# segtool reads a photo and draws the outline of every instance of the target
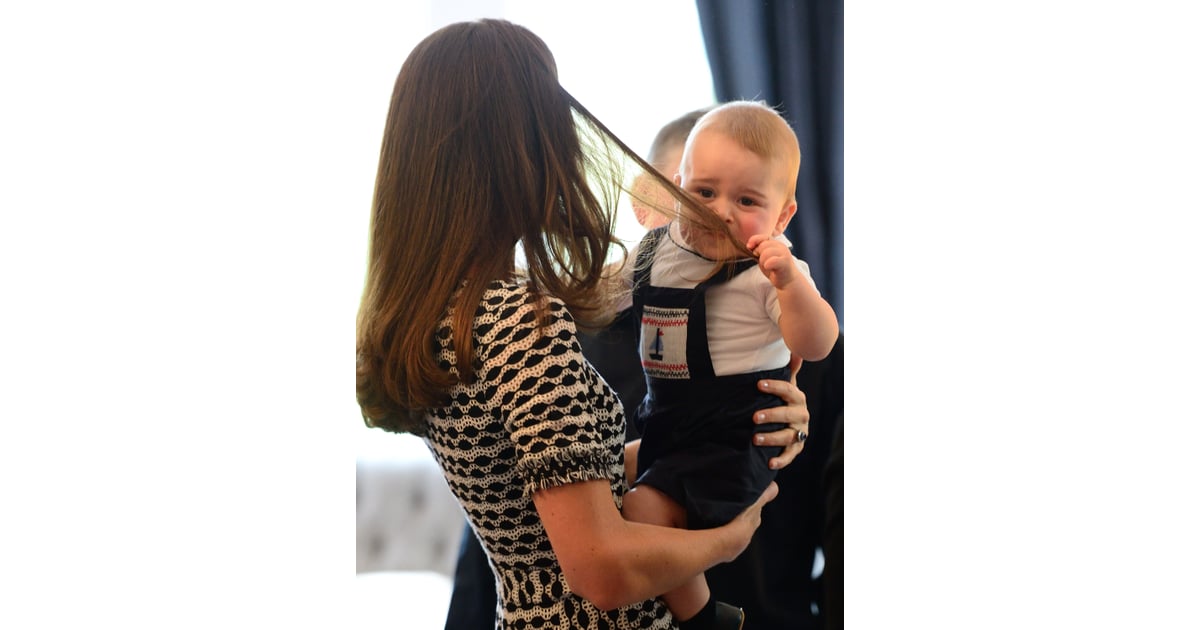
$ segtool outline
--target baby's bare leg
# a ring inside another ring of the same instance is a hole
[[[629,521],[678,528],[686,527],[686,513],[683,507],[665,494],[650,486],[642,485],[630,490],[624,497],[622,510],[624,518]],[[677,620],[686,621],[698,613],[709,600],[710,594],[704,574],[699,574],[675,589],[661,596]]]

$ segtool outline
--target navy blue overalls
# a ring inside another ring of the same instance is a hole
[[[761,379],[791,380],[788,366],[745,374],[715,376],[707,340],[705,290],[756,266],[754,258],[731,262],[691,290],[651,286],[650,282],[653,254],[666,230],[666,226],[650,231],[640,244],[634,275],[633,313],[641,322],[640,354],[648,392],[633,417],[643,435],[638,455],[638,484],[647,484],[667,494],[686,509],[688,529],[705,529],[726,524],[755,501],[775,477],[767,461],[781,452],[783,447],[760,447],[752,445],[752,433],[778,430],[788,425],[778,423],[755,425],[751,418],[755,411],[785,404],[780,398],[760,392],[754,383]]]

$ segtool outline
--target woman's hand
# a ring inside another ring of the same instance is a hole
[[[747,508],[724,527],[734,532],[732,555],[726,557],[725,562],[731,562],[739,556],[748,545],[755,531],[761,523],[761,511],[765,504],[775,499],[779,491],[777,483],[772,481],[756,502]]]
[[[760,380],[757,385],[760,390],[777,396],[784,400],[787,405],[756,411],[752,419],[756,424],[771,423],[784,423],[790,426],[773,432],[755,433],[754,444],[758,446],[783,446],[783,450],[779,455],[768,460],[771,470],[777,470],[789,465],[802,450],[807,437],[810,415],[806,405],[806,395],[791,382],[778,380]]]

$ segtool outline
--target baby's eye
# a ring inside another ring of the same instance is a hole
[[[699,196],[706,199],[713,198],[715,193],[710,189],[699,189],[698,192]]]
[[[742,197],[738,200],[740,204],[748,206],[756,205],[756,200],[752,198],[748,197]]]

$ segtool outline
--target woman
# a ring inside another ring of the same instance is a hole
[[[628,483],[623,443],[625,417],[615,394],[581,355],[575,328],[602,326],[618,298],[605,265],[611,247],[622,247],[612,234],[622,158],[654,172],[559,86],[554,59],[542,40],[524,28],[498,19],[448,25],[417,44],[399,71],[387,119],[374,198],[367,279],[358,321],[357,394],[367,425],[424,436],[489,557],[501,587],[498,628],[671,628],[674,620],[656,597],[716,564],[736,558],[758,526],[762,506],[778,492],[774,486],[728,526],[692,532],[624,521],[619,511]],[[725,231],[724,223],[675,188],[681,212],[708,230]],[[783,444],[804,428],[799,425],[772,434],[772,443]],[[766,383],[791,403],[792,387],[781,380]],[[519,246],[527,268],[519,269],[513,255]]]

